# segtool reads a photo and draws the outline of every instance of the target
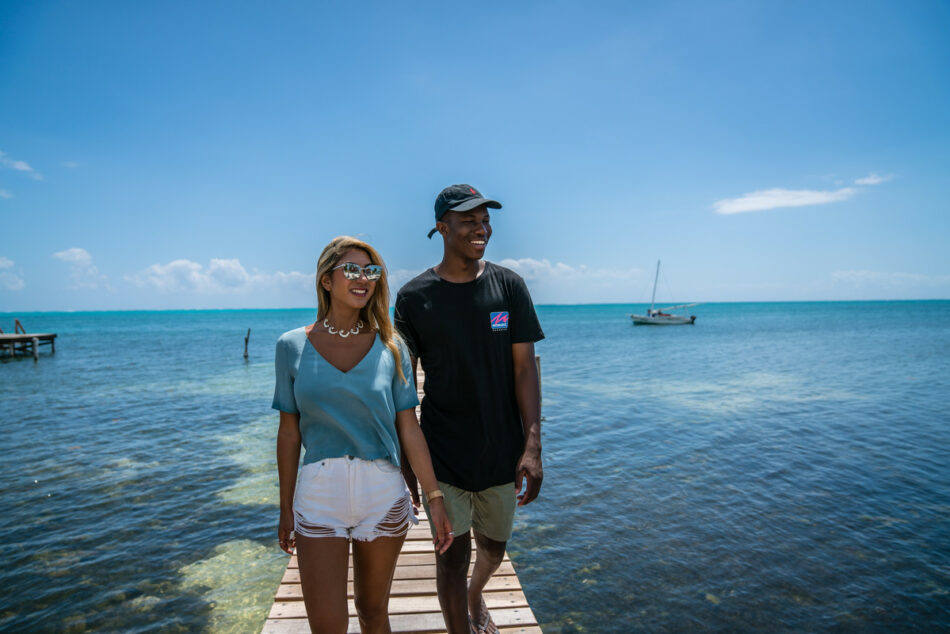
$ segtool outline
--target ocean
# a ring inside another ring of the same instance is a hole
[[[950,301],[714,304],[695,306],[696,326],[634,327],[627,315],[642,305],[539,306],[538,311],[547,338],[536,346],[541,358],[545,481],[538,501],[519,510],[509,551],[531,605],[545,632],[817,631],[950,631]],[[287,560],[276,545],[277,486],[274,450],[277,416],[271,409],[274,344],[280,333],[313,320],[313,310],[0,313],[0,327],[11,330],[16,316],[32,331],[58,332],[55,355],[0,360],[0,631],[258,631],[266,616]],[[249,358],[243,359],[244,335],[250,327]]]

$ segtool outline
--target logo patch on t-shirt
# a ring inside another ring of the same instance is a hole
[[[508,326],[509,314],[506,310],[502,312],[491,312],[490,317],[492,330],[507,330]]]

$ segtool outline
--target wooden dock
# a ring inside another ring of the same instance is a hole
[[[393,633],[445,633],[446,629],[437,597],[435,579],[435,556],[427,523],[423,513],[419,525],[411,529],[397,562],[389,605],[391,627]],[[500,632],[509,633],[542,634],[507,553],[501,565],[486,587],[483,596]],[[310,632],[302,596],[297,558],[293,555],[283,576],[269,615],[262,629],[262,634],[306,634]],[[360,632],[353,599],[353,572],[352,559],[348,575],[349,632]]]
[[[427,519],[420,509],[419,525],[411,528],[397,562],[389,605],[391,629],[395,633],[445,633],[446,629],[437,597],[435,575],[435,555]],[[541,634],[541,630],[524,594],[519,579],[506,552],[503,561],[483,592],[485,601],[500,632],[506,633]],[[303,601],[296,555],[291,557],[276,594],[271,610],[262,630],[262,634],[306,634],[310,632]],[[348,576],[349,632],[361,632],[353,600],[353,572],[351,555]],[[420,369],[417,382],[417,388],[421,401],[424,376]],[[475,559],[473,540],[472,567]]]
[[[51,347],[51,352],[55,354],[55,339],[57,335],[53,333],[28,333],[17,318],[15,324],[15,332],[11,334],[4,333],[0,328],[0,354],[8,353],[12,356],[31,354],[36,359],[38,358],[40,345],[47,345]]]

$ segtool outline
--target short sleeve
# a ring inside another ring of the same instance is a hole
[[[512,343],[536,342],[545,339],[530,295],[524,280],[516,274],[512,274],[509,281],[511,292],[510,301],[512,315],[510,321],[510,339]]]
[[[422,356],[419,353],[420,349],[418,336],[409,319],[409,299],[401,290],[397,295],[394,311],[394,324],[408,347],[410,354],[416,357]]]
[[[400,349],[401,363],[405,380],[399,377],[398,373],[394,372],[392,383],[392,392],[395,411],[397,412],[416,407],[419,403],[415,385],[413,378],[413,369],[406,345],[397,339],[396,342]]]
[[[281,338],[277,344],[275,355],[275,364],[276,384],[271,408],[281,411],[294,414],[299,413],[294,393],[294,378],[292,374],[292,365],[289,350],[289,342]]]

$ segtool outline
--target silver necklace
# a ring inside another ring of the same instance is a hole
[[[327,332],[332,335],[337,334],[342,338],[346,338],[351,335],[358,335],[364,324],[362,321],[358,319],[356,326],[348,331],[341,329],[337,329],[330,325],[328,318],[324,318],[323,325]]]

